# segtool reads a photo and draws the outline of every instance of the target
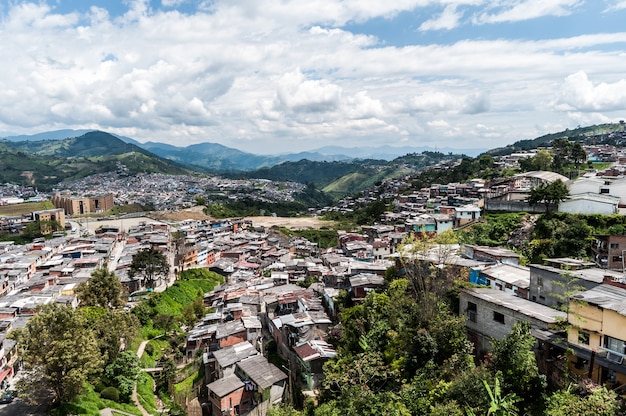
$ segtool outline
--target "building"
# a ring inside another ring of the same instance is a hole
[[[622,235],[596,235],[592,247],[594,254],[594,260],[597,266],[601,268],[607,268],[613,270],[625,270],[624,250],[626,252],[626,236]]]
[[[34,221],[40,221],[41,232],[44,234],[49,234],[53,231],[51,222],[55,222],[59,224],[62,230],[65,225],[65,217],[63,209],[59,208],[53,209],[32,212],[32,217]]]
[[[114,198],[112,193],[93,197],[82,197],[72,196],[67,193],[57,193],[51,197],[51,201],[56,208],[62,208],[65,212],[66,215],[82,215],[92,213],[99,213],[111,210],[114,206]]]
[[[617,272],[598,268],[591,268],[574,270],[570,266],[570,270],[548,266],[534,264],[530,264],[530,278],[529,299],[544,305],[557,308],[566,304],[569,294],[573,292],[592,288],[602,283],[607,276],[614,278],[621,278],[623,275]],[[554,259],[552,264],[555,264]]]
[[[584,193],[582,194],[572,195],[566,200],[559,203],[558,210],[560,212],[575,214],[585,214],[590,215],[594,214],[607,215],[612,215],[618,213],[618,208],[620,201],[619,197],[603,194]]]
[[[548,330],[567,320],[567,314],[562,312],[517,296],[512,293],[485,288],[474,288],[470,289],[463,289],[460,293],[460,311],[467,316],[466,324],[469,339],[474,345],[477,356],[481,357],[492,349],[491,339],[501,340],[510,333],[514,325],[518,322],[528,322],[532,329]]]
[[[490,287],[497,290],[508,292],[526,299],[528,299],[529,288],[530,284],[530,269],[526,267],[509,264],[494,264],[496,265],[486,267],[479,271],[477,279],[473,279],[473,274],[470,274],[470,282]]]
[[[589,290],[580,292],[570,297],[568,320],[571,326],[568,332],[568,343],[570,348],[574,353],[570,360],[571,370],[578,375],[584,377],[601,384],[609,384],[610,389],[626,384],[626,335],[623,330],[626,326],[626,285],[607,279],[607,283],[599,285]]]

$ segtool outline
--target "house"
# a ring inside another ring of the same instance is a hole
[[[237,319],[229,322],[222,323],[217,325],[216,333],[215,337],[219,344],[219,348],[224,348],[228,346],[234,345],[247,340],[247,331],[241,319]]]
[[[481,210],[478,206],[470,205],[465,205],[467,206],[455,207],[454,226],[455,228],[459,228],[478,220],[481,216]]]
[[[348,291],[353,299],[365,299],[367,292],[375,290],[382,287],[384,283],[384,278],[376,274],[370,273],[364,273],[349,277],[349,287]]]
[[[236,364],[243,359],[259,354],[255,347],[250,342],[246,341],[212,352],[205,354],[205,372],[207,380],[209,383],[220,378],[226,377],[234,373]]]
[[[560,212],[575,214],[591,214],[610,215],[618,213],[618,208],[620,201],[619,197],[603,194],[584,193],[580,194],[572,195],[566,200],[559,203],[558,210]]]
[[[507,249],[499,247],[480,246],[467,244],[461,244],[459,251],[461,255],[467,258],[479,261],[496,262],[515,265],[519,264],[519,254]]]
[[[592,249],[594,253],[594,260],[597,266],[601,268],[607,268],[613,270],[625,270],[624,250],[626,252],[626,236],[622,235],[596,235],[595,239],[592,243]]]
[[[475,283],[488,286],[494,289],[512,293],[525,299],[528,299],[530,283],[530,269],[526,267],[507,264],[497,264],[492,266],[488,266],[479,271],[479,280]]]
[[[208,413],[212,416],[237,416],[241,414],[241,406],[245,385],[240,378],[233,374],[219,379],[207,385],[209,396],[210,408]]]
[[[564,305],[567,301],[569,293],[585,289],[590,289],[602,283],[606,276],[617,278],[621,278],[623,274],[614,271],[598,268],[574,269],[578,263],[567,260],[564,264],[571,264],[567,270],[550,266],[535,264],[530,264],[530,278],[529,299],[544,305],[552,307],[558,307]],[[558,259],[549,259],[550,264],[559,264]]]
[[[518,322],[528,322],[533,329],[548,330],[556,327],[567,320],[567,314],[562,312],[517,296],[512,293],[486,288],[473,288],[469,289],[462,289],[460,293],[460,311],[467,316],[466,325],[470,341],[474,344],[477,356],[481,357],[491,349],[491,339],[501,340],[510,333],[514,325]]]
[[[297,358],[298,368],[297,373],[306,384],[306,390],[312,390],[319,388],[323,377],[323,364],[330,359],[336,357],[336,352],[333,346],[322,340],[314,340],[292,347]]]
[[[272,404],[280,403],[284,394],[287,380],[287,375],[273,364],[269,363],[265,357],[261,355],[257,355],[245,359],[237,363],[235,372],[246,386],[242,404],[246,404],[246,400],[249,396],[249,402],[253,405],[266,402],[271,405]],[[245,407],[241,411],[245,411]]]
[[[607,279],[606,283],[575,294],[570,297],[568,320],[571,326],[568,335],[568,344],[573,354],[570,360],[570,367],[575,374],[588,378],[597,383],[603,384],[608,383],[610,389],[626,384],[626,334],[624,330],[626,326],[626,284]]]

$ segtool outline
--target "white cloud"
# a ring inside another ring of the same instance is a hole
[[[524,17],[577,11],[576,2],[554,0],[541,8],[538,2],[500,1],[496,3],[483,0],[403,0],[391,2],[366,2],[355,0],[313,0],[306,2],[291,0],[213,0],[200,11],[184,13],[149,8],[157,2],[134,1],[122,14],[93,6],[84,14],[61,14],[44,2],[11,4],[0,10],[0,62],[0,130],[26,134],[58,128],[100,128],[141,140],[167,141],[177,144],[216,140],[239,148],[245,142],[248,151],[268,150],[267,144],[281,142],[299,149],[352,140],[351,145],[396,142],[401,139],[439,141],[439,134],[448,138],[447,146],[480,147],[544,134],[540,126],[572,124],[570,114],[576,112],[617,118],[621,98],[606,90],[621,88],[626,68],[623,52],[626,33],[608,29],[602,33],[589,34],[581,30],[577,36],[539,40],[521,40],[512,38],[472,39],[471,25],[453,32],[435,32],[435,28],[454,28],[470,10],[483,10],[490,18],[515,9]],[[405,46],[393,46],[366,31],[368,18],[391,19],[396,14],[434,9],[444,12],[426,21],[421,32],[407,26]],[[590,74],[586,83],[562,80],[579,71]],[[363,22],[356,34],[341,26],[344,22]],[[464,39],[445,43],[446,38],[459,35]],[[187,1],[184,5],[187,11],[198,3]],[[445,121],[449,127],[436,127],[436,121]],[[175,8],[176,0],[162,3]]]
[[[626,9],[626,0],[619,0],[617,1],[608,2],[611,4],[603,11],[606,13],[608,13],[621,10]]]
[[[557,101],[559,108],[567,110],[589,112],[616,111],[626,109],[626,79],[621,79],[612,83],[601,82],[595,85],[583,70],[567,76],[561,88],[560,95]]]
[[[475,24],[514,22],[538,18],[546,16],[562,16],[570,14],[574,8],[582,4],[582,0],[510,0],[512,1],[494,2],[493,8],[498,9],[493,12],[484,12],[475,16],[473,20]]]
[[[307,80],[299,69],[294,72],[285,74],[279,81],[277,91],[277,105],[288,111],[309,113],[314,112],[322,112],[334,110],[338,106],[341,94],[341,88],[326,81],[322,80]]]
[[[446,6],[442,13],[434,18],[426,21],[421,24],[419,28],[420,31],[439,30],[450,30],[458,27],[463,14],[456,10],[456,5],[450,5]]]

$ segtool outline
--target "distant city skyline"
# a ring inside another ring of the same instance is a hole
[[[394,0],[390,1],[322,0],[73,0],[9,1],[0,4],[0,137],[64,129],[96,129],[126,136],[142,142],[153,141],[182,146],[208,141],[262,155],[302,151],[333,145],[348,147],[383,145],[465,149],[492,148],[581,125],[615,122],[626,118],[626,0]]]

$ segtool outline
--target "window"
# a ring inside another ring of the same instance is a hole
[[[600,190],[600,194],[609,194],[610,190],[607,188],[601,188]]]
[[[589,333],[582,331],[579,330],[578,333],[578,343],[581,344],[585,345],[589,345],[590,340],[590,336]]]
[[[612,256],[612,261],[615,262],[621,262],[622,260],[622,256]]]
[[[469,321],[476,322],[477,320],[477,306],[475,303],[471,302],[468,301],[467,306],[467,316]]]
[[[606,349],[616,352],[620,354],[626,354],[626,343],[623,341],[609,336],[605,336],[605,345],[604,345]]]
[[[611,249],[618,249],[619,247],[619,243],[611,243],[610,246]]]
[[[588,369],[588,361],[579,357],[578,356],[577,361],[575,364],[575,368],[578,369]]]
[[[494,311],[493,314],[493,320],[502,324],[506,323],[505,322],[504,319],[504,315],[498,312]]]

